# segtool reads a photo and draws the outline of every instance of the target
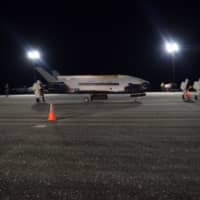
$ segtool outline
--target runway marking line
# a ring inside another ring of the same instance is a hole
[[[37,124],[39,125],[35,125],[32,127],[37,128],[46,128],[48,126],[45,124]]]

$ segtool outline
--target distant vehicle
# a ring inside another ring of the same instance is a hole
[[[13,88],[11,90],[11,94],[29,94],[33,93],[32,87],[27,87],[23,86],[25,87]]]
[[[161,90],[166,91],[178,91],[179,89],[176,83],[161,83]]]
[[[130,97],[138,97],[145,96],[145,91],[147,90],[149,83],[150,82],[136,77],[125,75],[73,75],[75,76],[60,75],[57,73],[53,72],[53,74],[50,73],[46,70],[40,67],[36,67],[37,70],[49,84],[52,87],[49,87],[49,92],[53,87],[59,89],[63,88],[66,93],[81,93],[90,94],[90,98],[85,96],[84,100],[87,102],[91,101],[95,99],[106,99],[108,98],[108,94],[130,94]]]

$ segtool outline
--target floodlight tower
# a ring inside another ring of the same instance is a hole
[[[166,42],[165,45],[165,49],[167,53],[171,55],[172,61],[172,80],[174,84],[175,82],[175,58],[176,52],[177,54],[180,50],[180,47],[179,46],[176,42],[172,41],[173,42]]]

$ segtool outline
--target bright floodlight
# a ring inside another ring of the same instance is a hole
[[[173,48],[175,52],[178,52],[179,51],[179,47],[177,43],[173,43]]]
[[[41,58],[40,52],[37,50],[31,50],[27,52],[27,57],[31,60],[35,60],[33,61],[38,60]]]
[[[174,42],[166,42],[165,44],[165,48],[168,53],[173,53],[171,54],[178,52],[179,50],[180,49],[178,44]]]

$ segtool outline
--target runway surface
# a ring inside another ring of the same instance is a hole
[[[47,103],[36,105],[34,96],[30,95],[4,97],[0,95],[0,199],[100,199],[155,199],[199,199],[200,195],[200,101],[192,102],[183,102],[180,93],[149,93],[137,103],[126,96],[118,95],[111,95],[108,101],[97,101],[87,104],[83,102],[83,95],[50,95],[46,96]],[[53,103],[57,119],[56,123],[49,123],[47,119],[50,102]]]

